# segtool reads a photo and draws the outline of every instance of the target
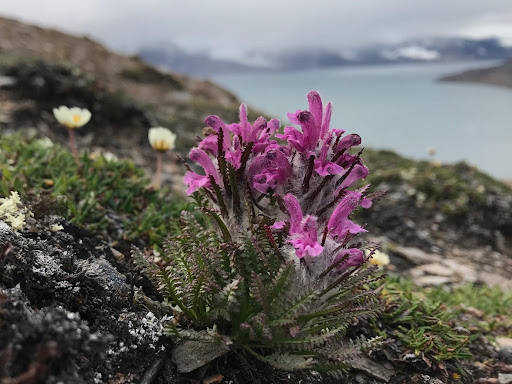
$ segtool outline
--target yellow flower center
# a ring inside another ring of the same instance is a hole
[[[156,140],[154,144],[154,149],[160,151],[164,152],[168,150],[169,148],[169,143],[165,140]]]
[[[76,124],[80,122],[81,120],[81,116],[77,115],[73,115],[72,118],[73,122]]]

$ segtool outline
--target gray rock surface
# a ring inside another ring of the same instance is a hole
[[[217,358],[229,352],[229,347],[222,343],[213,343],[187,340],[174,346],[172,350],[172,361],[176,364],[178,372],[183,373],[191,372],[207,364]]]

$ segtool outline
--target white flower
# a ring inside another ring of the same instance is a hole
[[[148,138],[151,145],[156,151],[164,152],[175,147],[176,135],[166,128],[162,127],[154,127],[149,129]]]
[[[69,108],[65,106],[61,106],[58,108],[54,108],[53,111],[55,117],[58,121],[60,123],[71,129],[78,128],[88,123],[91,117],[91,113],[89,110],[76,107]]]
[[[384,266],[389,264],[390,260],[389,256],[385,253],[378,250],[376,250],[373,254],[371,259],[369,260],[372,265]],[[369,254],[369,252],[366,253]]]

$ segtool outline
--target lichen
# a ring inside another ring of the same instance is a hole
[[[11,191],[10,197],[0,198],[0,219],[10,225],[11,228],[16,231],[20,230],[24,227],[26,218],[32,215],[29,209],[23,205],[17,191]]]

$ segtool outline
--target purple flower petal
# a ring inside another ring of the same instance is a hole
[[[220,128],[222,128],[226,132],[226,128],[225,124],[222,119],[215,115],[209,115],[205,120],[205,124],[213,129],[218,133]]]
[[[196,162],[202,166],[205,171],[206,175],[210,175],[214,177],[216,183],[219,184],[220,181],[218,173],[210,157],[201,149],[196,148],[191,150],[189,155],[190,159]]]
[[[365,208],[366,209],[370,208],[372,206],[373,202],[371,199],[367,198],[363,198],[361,201],[361,207]]]
[[[209,176],[200,175],[192,171],[187,171],[183,178],[184,184],[188,186],[186,193],[190,195],[197,190],[204,187],[209,187],[210,183],[208,177]]]
[[[313,116],[315,121],[315,125],[318,127],[321,126],[322,122],[323,110],[322,101],[320,96],[317,91],[312,91],[308,93],[307,98],[308,98],[309,110]]]
[[[335,151],[346,150],[354,146],[357,146],[361,144],[361,138],[359,135],[355,134],[351,134],[346,136],[340,140]]]
[[[283,140],[287,140],[297,151],[301,152],[305,152],[306,148],[304,144],[304,137],[303,133],[299,132],[296,128],[291,126],[284,127],[284,134],[276,134],[275,136],[279,139]]]
[[[286,223],[285,221],[276,221],[272,226],[271,224],[270,228],[278,230],[283,229],[285,227]]]
[[[286,208],[290,216],[290,233],[296,233],[300,231],[300,227],[303,217],[302,209],[296,197],[291,194],[286,194],[283,200]]]
[[[362,265],[364,262],[364,256],[363,252],[359,249],[355,248],[343,249],[339,254],[335,256],[334,261],[335,262],[339,260],[348,255],[347,260],[340,264],[337,268],[338,271],[342,272],[350,267]]]
[[[218,148],[218,136],[216,135],[210,135],[205,138],[199,143],[198,147],[208,153],[212,154],[213,156],[217,156]]]
[[[289,120],[292,124],[299,125],[300,123],[297,117],[297,116],[301,111],[302,110],[298,110],[294,113],[287,113],[287,116]]]
[[[317,128],[313,115],[308,111],[301,111],[297,116],[301,126],[303,133],[303,141],[302,145],[304,146],[306,150],[314,150],[318,142],[319,136],[319,131]]]
[[[330,233],[340,238],[344,238],[348,233],[355,234],[367,231],[365,229],[349,220],[348,216],[352,213],[354,209],[358,207],[362,196],[361,193],[351,191],[347,191],[345,196],[334,210],[328,222],[327,226]]]
[[[323,121],[321,122],[320,135],[321,138],[324,138],[326,134],[330,133],[329,132],[331,117],[332,110],[332,106],[331,102],[328,102],[326,106],[324,115],[323,116]],[[338,130],[333,129],[332,131],[336,134],[338,134],[338,132],[336,131],[340,131],[345,132],[342,130]]]

